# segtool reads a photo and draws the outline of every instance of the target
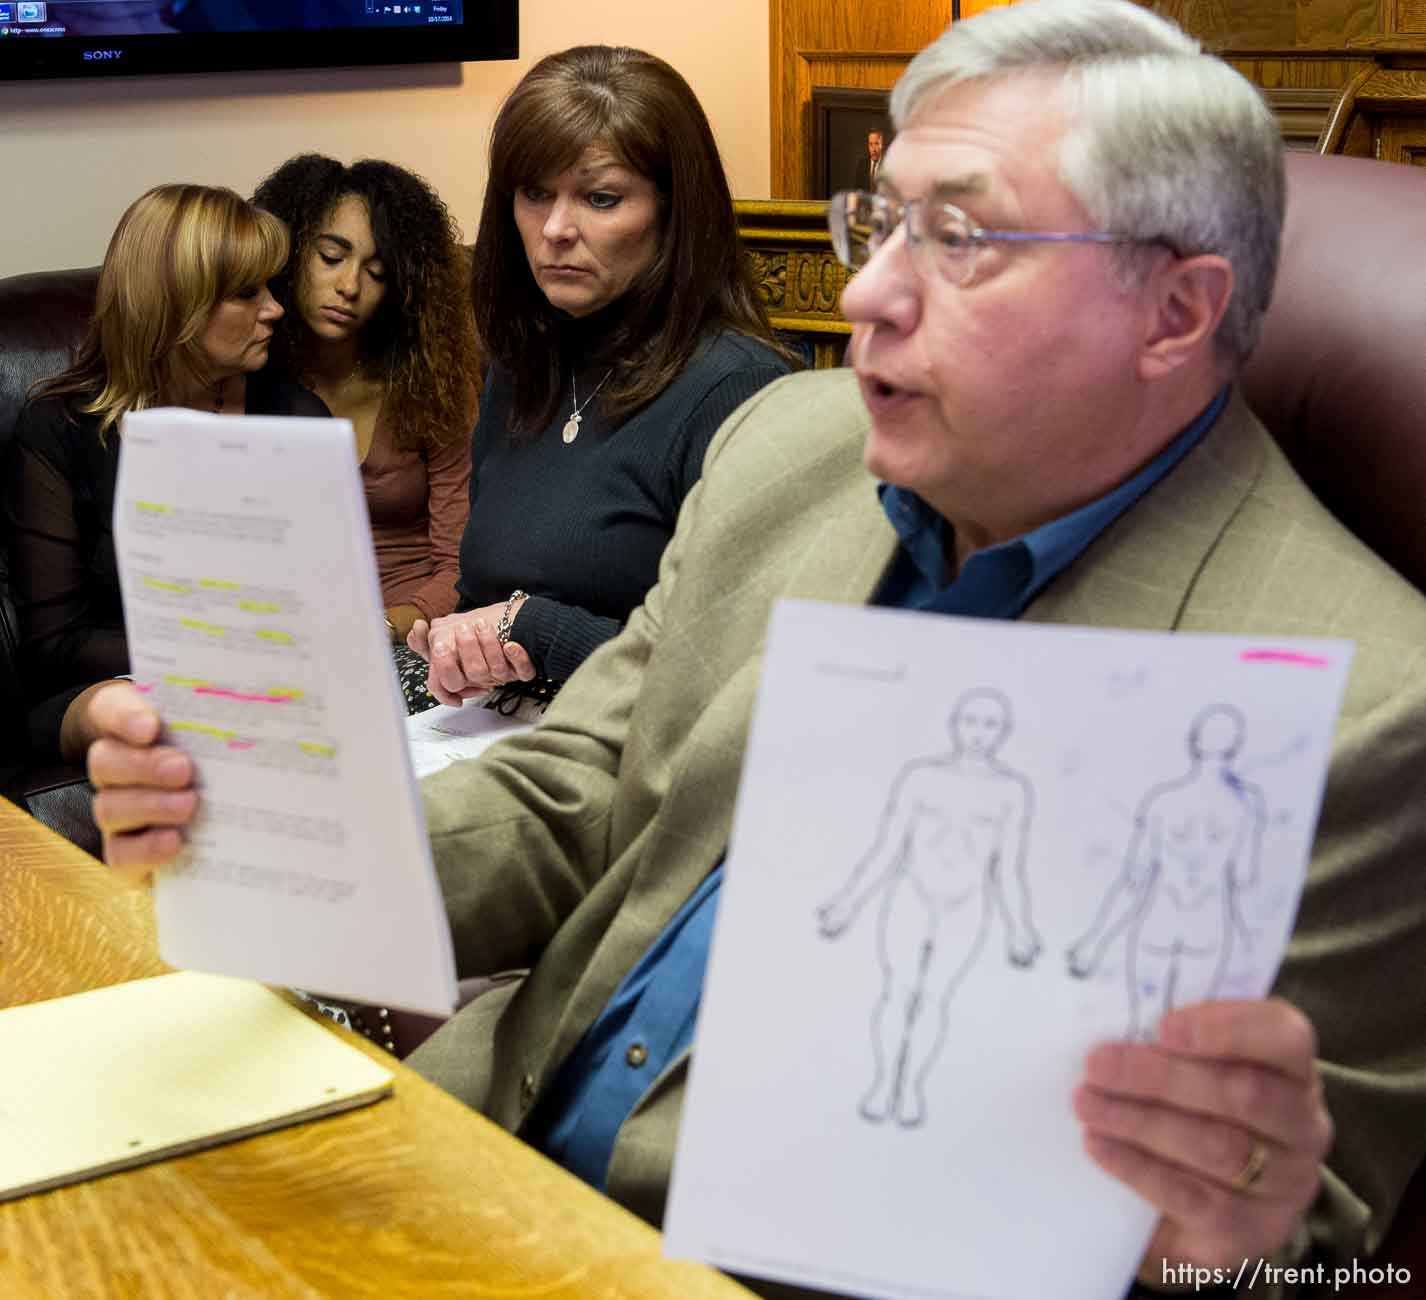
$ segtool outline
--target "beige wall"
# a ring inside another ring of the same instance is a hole
[[[468,239],[473,237],[484,180],[484,150],[495,105],[538,56],[576,43],[603,41],[641,46],[668,60],[685,75],[707,109],[737,197],[767,197],[769,190],[768,6],[765,0],[720,0],[712,5],[663,0],[522,0],[520,62],[372,69],[0,84],[0,275],[98,263],[114,223],[132,198],[156,183],[177,180],[229,185],[247,194],[269,169],[297,151],[316,150],[347,160],[364,155],[389,158],[424,174],[444,197]]]

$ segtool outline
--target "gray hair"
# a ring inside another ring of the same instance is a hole
[[[898,128],[951,87],[967,81],[1038,71],[1061,71],[1070,123],[1061,143],[1058,171],[1097,228],[1169,245],[1181,256],[1215,252],[1231,263],[1236,283],[1215,340],[1222,351],[1241,365],[1256,344],[1276,273],[1285,199],[1281,137],[1274,118],[1254,86],[1171,23],[1126,0],[1032,0],[1012,7],[994,9],[954,26],[914,58],[892,93],[892,116]],[[1144,261],[1128,249],[1119,264],[1127,285],[1143,272]]]

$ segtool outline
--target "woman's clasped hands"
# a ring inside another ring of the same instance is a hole
[[[502,644],[497,633],[503,616],[512,622],[525,597],[520,597],[509,604],[499,603],[442,617],[431,622],[416,620],[406,644],[429,663],[428,690],[442,704],[457,706],[513,681],[531,681],[538,675],[527,650],[511,639]]]

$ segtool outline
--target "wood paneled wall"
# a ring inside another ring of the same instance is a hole
[[[811,198],[811,88],[816,85],[875,88],[892,87],[911,55],[945,29],[951,17],[951,0],[770,0],[771,114],[771,187],[774,198]]]
[[[1171,19],[1215,49],[1293,49],[1344,45],[1348,40],[1381,30],[1382,0],[1311,0],[1311,4],[1284,0],[1169,0],[1145,6]]]
[[[1315,125],[1334,129],[1330,150],[1420,164],[1426,160],[1426,0],[1141,0],[1145,7],[1174,20],[1269,93],[1291,145],[1312,147]],[[913,53],[938,35],[950,20],[951,0],[769,0],[771,77],[771,193],[778,199],[802,199],[813,195],[811,93],[813,85],[889,89]],[[1343,107],[1334,122],[1333,109],[1346,91]]]
[[[1314,116],[1322,118],[1321,149],[1419,165],[1426,160],[1426,0],[1166,0],[1145,6],[1177,22],[1267,91],[1283,122],[1291,144],[1294,121],[1304,133]]]

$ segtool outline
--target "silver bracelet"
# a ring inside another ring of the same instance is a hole
[[[528,598],[528,594],[522,590],[516,589],[510,596],[506,602],[496,630],[497,640],[501,645],[505,645],[510,639],[512,628],[512,608],[516,601]]]

